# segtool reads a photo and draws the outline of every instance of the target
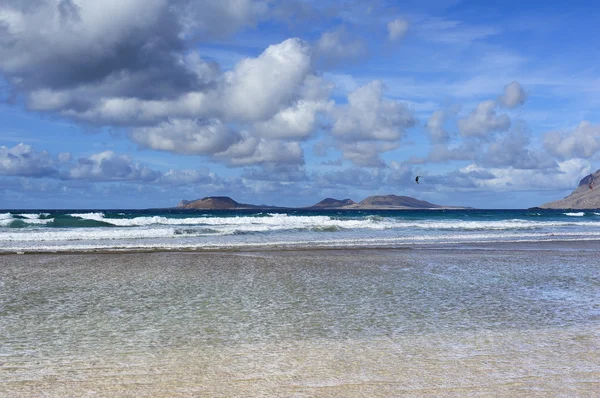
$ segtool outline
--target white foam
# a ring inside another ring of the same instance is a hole
[[[21,214],[17,214],[17,215],[26,219],[39,219],[41,215],[42,214],[36,214],[25,213]]]
[[[11,213],[0,213],[0,226],[6,226],[13,222],[14,220],[14,218]]]
[[[34,242],[57,241],[103,240],[108,240],[112,241],[116,240],[139,239],[166,238],[176,236],[174,228],[136,229],[98,228],[78,228],[76,229],[70,229],[42,230],[40,229],[33,231],[10,230],[7,232],[0,233],[0,241],[21,241]]]
[[[444,244],[479,243],[508,242],[565,241],[591,241],[600,239],[600,232],[582,236],[576,233],[554,234],[521,234],[516,237],[511,234],[455,234],[443,236],[409,236],[385,238],[351,238],[295,240],[291,241],[283,240],[231,242],[227,241],[189,242],[149,242],[145,241],[112,243],[105,241],[79,244],[75,243],[66,244],[50,242],[34,245],[25,245],[20,242],[9,245],[0,245],[0,252],[32,252],[75,251],[108,250],[113,251],[136,250],[191,250],[214,249],[256,248],[297,247],[376,247],[386,246],[391,247],[401,245]]]
[[[584,216],[586,214],[583,212],[569,212],[565,213],[562,213],[567,216],[578,217]]]
[[[11,213],[0,213],[0,220],[5,219],[13,219],[13,217]]]
[[[280,214],[266,214],[250,216],[224,217],[189,216],[178,218],[159,216],[124,218],[111,218],[100,212],[68,214],[79,219],[100,221],[112,226],[75,228],[1,228],[16,220],[10,213],[0,214],[0,250],[7,248],[30,250],[48,246],[66,248],[71,246],[81,248],[90,246],[104,249],[148,247],[158,244],[162,248],[195,248],[201,246],[232,247],[245,244],[268,245],[291,245],[309,242],[313,244],[333,245],[347,240],[356,244],[372,238],[374,242],[386,243],[388,238],[392,242],[464,242],[530,239],[567,239],[575,229],[576,236],[595,236],[600,223],[597,218],[541,219],[475,220],[438,219],[414,220],[391,217],[371,216],[349,218],[320,215],[312,216]],[[22,222],[33,224],[46,224],[54,219],[40,219],[40,214],[29,214]]]
[[[40,219],[41,214],[31,214],[27,213],[21,214],[16,215],[23,218],[16,218],[10,213],[2,213],[0,216],[0,226],[6,226],[10,225],[13,221],[18,220],[26,224],[30,224],[39,225],[47,224],[53,221],[53,219]]]
[[[186,226],[206,226],[215,227],[224,233],[249,232],[262,232],[283,230],[306,229],[318,228],[323,229],[329,228],[346,229],[369,229],[380,230],[398,228],[438,229],[443,230],[490,230],[532,229],[570,225],[570,222],[562,221],[537,221],[517,219],[498,221],[467,221],[445,220],[408,221],[394,218],[367,217],[358,219],[346,219],[332,218],[328,216],[292,216],[285,214],[272,214],[261,217],[249,216],[227,217],[211,217],[170,218],[162,216],[138,217],[129,219],[105,218],[104,213],[69,214],[79,218],[98,221],[121,227],[133,227],[159,225],[173,226],[177,225]],[[582,215],[585,213],[565,213],[569,215]],[[598,225],[598,223],[590,222],[589,224]],[[577,225],[587,225],[578,223]]]
[[[160,225],[192,225],[215,226],[233,229],[244,232],[251,231],[257,232],[286,229],[304,229],[316,227],[336,227],[349,229],[360,228],[369,228],[382,229],[394,227],[393,225],[380,222],[372,219],[348,220],[333,219],[327,216],[289,216],[285,214],[273,214],[261,217],[246,216],[232,217],[218,217],[206,218],[202,217],[180,218],[170,218],[162,216],[138,217],[129,219],[105,218],[104,213],[74,213],[69,216],[98,221],[122,227]]]

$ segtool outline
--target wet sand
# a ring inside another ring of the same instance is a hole
[[[569,250],[577,245],[557,248],[549,245],[538,251],[528,247],[500,247],[406,250],[320,250],[252,252],[0,255],[0,396],[240,396],[315,397],[462,396],[593,397],[600,391],[600,281],[597,252],[590,245],[587,250]]]

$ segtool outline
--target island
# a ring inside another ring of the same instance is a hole
[[[466,209],[469,207],[450,206],[446,206],[435,204],[429,202],[406,196],[388,195],[380,195],[376,196],[370,196],[358,203],[350,199],[345,199],[341,200],[332,198],[327,198],[311,206],[298,208],[295,209],[312,210],[359,210],[363,209],[378,210],[413,209]],[[211,196],[191,201],[183,200],[177,205],[177,208],[184,209],[219,210],[235,210],[254,209],[258,210],[265,209],[289,209],[289,207],[285,207],[261,205],[256,205],[240,203],[229,197],[223,196]]]

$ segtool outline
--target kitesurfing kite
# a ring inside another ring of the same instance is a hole
[[[416,176],[415,181],[418,185],[419,184],[419,180],[420,176]]]
[[[594,175],[590,174],[590,178],[591,180],[589,184],[589,189],[592,190],[593,190],[593,186],[594,182],[593,176]]]

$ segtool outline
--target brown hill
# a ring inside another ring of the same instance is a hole
[[[212,197],[207,197],[200,199],[192,201],[182,200],[177,206],[178,208],[189,209],[222,209],[226,210],[231,209],[248,209],[260,207],[246,204],[241,204],[232,199],[228,197],[220,196],[214,196]]]
[[[373,210],[414,209],[434,209],[438,208],[449,209],[463,209],[466,207],[444,206],[435,204],[425,201],[406,196],[388,195],[380,195],[378,196],[371,196],[358,203],[348,199],[341,200],[328,198],[308,208],[311,209],[369,209]]]
[[[419,208],[423,209],[432,208],[438,208],[443,207],[429,202],[420,200],[408,196],[386,195],[381,196],[371,196],[358,203],[357,207],[364,208]]]
[[[555,209],[600,209],[600,170],[597,170],[596,172],[581,179],[577,188],[569,195],[563,199],[547,203],[540,206],[540,208]],[[590,185],[593,181],[592,189],[590,189]]]
[[[357,203],[350,199],[348,199],[340,200],[332,198],[327,198],[323,200],[312,206],[309,208],[320,209],[341,208],[349,205],[353,205]]]
[[[437,208],[452,209],[461,209],[466,207],[446,206],[438,205],[406,196],[388,195],[371,196],[358,203],[350,199],[346,199],[340,200],[332,198],[327,198],[312,206],[303,208],[306,209],[322,210],[331,209],[379,209],[383,210],[390,209],[433,209]],[[287,209],[284,207],[278,207],[274,206],[242,204],[228,197],[220,196],[213,196],[191,201],[183,200],[176,206],[181,209],[224,210],[249,209]]]

